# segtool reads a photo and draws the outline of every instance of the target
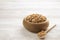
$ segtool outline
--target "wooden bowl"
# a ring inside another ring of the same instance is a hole
[[[23,21],[23,23],[24,27],[28,30],[32,32],[37,33],[41,31],[41,30],[45,30],[43,31],[47,30],[47,28],[49,25],[49,21],[47,20],[43,22],[39,23],[35,23],[27,22],[25,18]]]

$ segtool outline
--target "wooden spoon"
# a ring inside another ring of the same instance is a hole
[[[42,29],[42,31],[38,33],[39,38],[43,39],[44,38],[46,37],[44,36],[56,26],[56,23],[54,26],[49,29],[50,30],[44,31]]]

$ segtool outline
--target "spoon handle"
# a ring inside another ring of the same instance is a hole
[[[48,30],[45,32],[47,33],[53,29],[56,25],[56,24],[53,26]]]

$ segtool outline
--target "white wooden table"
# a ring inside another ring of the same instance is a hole
[[[47,0],[41,0],[43,1],[39,0],[33,0],[35,1],[29,0],[31,1],[25,0],[0,0],[0,40],[42,40],[38,38],[37,34],[33,33],[30,32],[25,29],[22,24],[23,18],[28,15],[32,13],[37,13],[42,14],[46,16],[47,16],[48,20],[49,18],[50,23],[50,27],[54,24],[58,25],[51,31],[47,34],[45,39],[43,40],[60,40],[60,0],[49,0],[51,1]]]

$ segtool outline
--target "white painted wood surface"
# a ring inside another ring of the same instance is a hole
[[[46,39],[43,40],[60,40],[60,0],[29,0],[31,1],[27,0],[0,0],[0,40],[42,40],[38,38],[37,34],[32,33],[28,31],[23,27],[22,22],[23,18],[28,15],[32,13],[37,13],[42,14],[46,16],[48,17],[46,18],[48,18],[50,22],[50,26],[54,24],[57,24],[57,26],[51,31],[46,35]]]

